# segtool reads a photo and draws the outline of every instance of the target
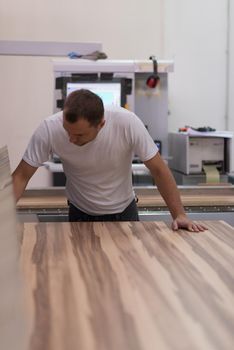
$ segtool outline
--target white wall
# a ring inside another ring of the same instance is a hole
[[[145,59],[154,54],[159,58],[175,58],[175,72],[171,75],[169,83],[170,107],[169,125],[171,130],[175,130],[179,127],[189,123],[194,126],[211,125],[218,129],[224,129],[225,92],[225,56],[226,34],[226,0],[172,0],[120,1],[101,0],[97,2],[89,0],[45,0],[37,1],[23,0],[19,3],[15,0],[0,0],[0,40],[74,41],[79,42],[102,42],[104,50],[110,58]],[[31,134],[40,121],[52,112],[53,95],[53,79],[50,58],[22,57],[8,57],[0,56],[0,86],[1,114],[0,140],[8,144],[12,171],[19,162]],[[51,183],[47,171],[41,169],[31,182],[31,186],[43,186]],[[230,98],[229,111],[233,118],[234,105]],[[230,90],[234,92],[233,66]],[[234,21],[233,9],[231,17]],[[233,120],[229,126],[233,128]]]
[[[169,109],[170,113],[169,118],[169,131],[176,131],[181,127],[188,125],[196,127],[201,126],[210,126],[220,130],[228,129],[232,131],[234,130],[233,116],[234,112],[234,107],[232,99],[234,82],[233,71],[233,52],[230,58],[231,70],[229,74],[230,81],[230,85],[227,89],[227,78],[226,76],[227,64],[226,56],[228,47],[227,38],[227,27],[228,23],[227,16],[227,0],[176,0],[164,0],[164,13],[165,17],[164,28],[164,53],[166,56],[173,57],[175,64],[175,73],[169,76]],[[230,18],[232,27],[230,41],[233,50],[234,31],[233,28],[234,14],[233,3],[231,0],[231,9]],[[229,106],[226,105],[226,99],[228,93],[230,96]],[[234,153],[234,146],[232,154],[232,160]],[[226,120],[227,116],[229,120],[227,124]],[[232,161],[232,167],[234,167],[234,161]]]
[[[198,0],[194,1],[190,0],[165,0],[165,14],[166,18],[165,33],[165,54],[173,57],[175,62],[175,73],[170,76],[170,110],[171,114],[169,121],[171,129],[177,130],[179,126],[183,126],[187,124],[195,127],[200,126],[209,125],[219,129],[223,129],[223,121],[225,113],[225,101],[226,39],[226,2],[223,0]]]
[[[22,157],[24,151],[31,135],[36,126],[47,116],[52,113],[53,89],[53,83],[52,66],[50,62],[47,58],[6,56],[0,56],[0,98],[1,102],[0,119],[0,136],[1,144],[7,144],[8,148],[12,171],[16,167]],[[31,186],[39,186],[50,185],[50,177],[48,171],[42,167],[40,169],[31,180]]]
[[[162,39],[162,0],[147,0],[143,1],[127,0],[101,0],[97,1],[89,0],[21,0],[20,3],[16,0],[1,0],[1,4],[0,39],[9,40],[67,41],[76,42],[86,42],[90,41],[102,42],[104,50],[111,58],[147,58],[153,53],[157,54],[161,52]]]
[[[147,58],[152,54],[159,54],[162,50],[162,39],[161,8],[162,0],[147,0],[139,4],[133,0],[127,1],[121,0],[117,1],[103,0],[96,2],[89,0],[59,0],[45,0],[37,1],[23,0],[19,3],[15,0],[1,0],[0,9],[1,16],[0,25],[0,40],[68,41],[73,42],[102,42],[104,52],[106,52],[109,58]],[[53,84],[52,67],[48,58],[22,57],[0,57],[0,75],[1,117],[0,139],[8,143],[12,171],[20,160],[32,132],[43,118],[51,114],[53,101],[52,95],[53,91]],[[30,182],[29,187],[50,185],[50,175],[45,169],[40,169]]]
[[[229,130],[230,130],[234,131],[234,80],[234,2],[231,0],[230,3],[230,62],[229,83],[229,102],[228,106],[229,126]],[[233,142],[233,158],[232,166],[234,170],[234,140]]]

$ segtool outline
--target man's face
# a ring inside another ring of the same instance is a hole
[[[69,139],[70,142],[78,146],[82,146],[95,139],[98,133],[105,123],[105,122],[104,118],[97,126],[92,126],[86,119],[82,118],[78,120],[78,121],[74,123],[69,123],[63,116],[63,126],[66,131],[68,135]]]

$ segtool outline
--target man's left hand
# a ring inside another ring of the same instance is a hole
[[[191,232],[202,232],[206,230],[207,230],[207,228],[206,226],[202,224],[198,224],[192,221],[185,215],[180,215],[175,219],[173,220],[172,225],[172,230],[176,231],[177,230],[181,228],[182,229],[186,229]]]

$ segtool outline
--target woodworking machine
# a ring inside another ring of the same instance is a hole
[[[189,216],[194,220],[224,220],[234,227],[234,186],[178,186],[185,209]],[[51,187],[46,189],[36,189],[26,190],[24,195],[18,203],[17,207],[18,217],[21,222],[34,221],[45,222],[62,221],[68,221],[68,210],[67,201],[65,195],[65,189],[61,187]],[[142,187],[137,186],[134,190],[138,199],[139,216],[141,221],[155,221],[162,220],[167,222],[171,222],[171,216],[165,204],[158,191],[154,186]]]

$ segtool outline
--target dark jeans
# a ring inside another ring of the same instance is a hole
[[[138,211],[135,199],[134,199],[122,213],[110,214],[93,216],[85,213],[80,210],[73,205],[73,204],[69,203],[69,221],[72,222],[83,221],[87,222],[87,221],[91,222],[104,221],[139,221],[138,212]]]

